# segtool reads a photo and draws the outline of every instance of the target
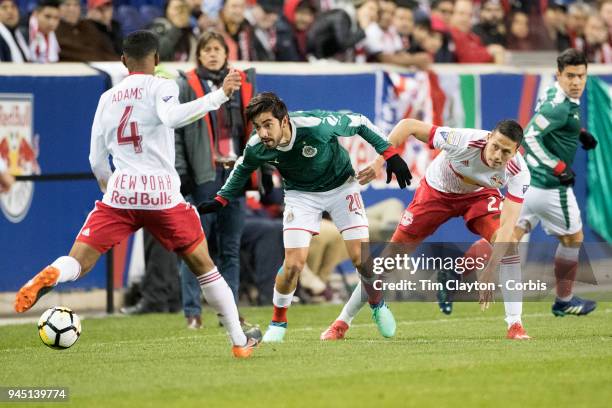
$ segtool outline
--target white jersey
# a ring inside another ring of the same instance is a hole
[[[438,191],[450,193],[466,194],[478,191],[484,188],[491,188],[500,189],[507,186],[506,198],[518,202],[522,202],[530,183],[530,175],[527,165],[519,152],[503,167],[495,169],[488,166],[484,159],[484,150],[488,131],[472,129],[461,129],[445,127],[433,127],[429,139],[429,148],[439,148],[441,152],[426,169],[426,180],[429,185]]]
[[[207,112],[217,109],[228,99],[222,89],[188,103],[180,104],[178,98],[179,92],[177,84],[173,81],[143,74],[132,74],[102,95],[97,108],[92,127],[91,144],[89,160],[96,178],[102,183],[106,183],[106,191],[102,201],[111,207],[130,209],[165,209],[173,207],[184,201],[180,191],[180,179],[175,169],[175,153],[174,128],[182,127],[203,117]],[[108,158],[111,154],[115,172],[111,171]]]

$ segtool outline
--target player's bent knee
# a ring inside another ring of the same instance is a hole
[[[582,230],[570,235],[560,236],[558,238],[562,245],[567,247],[574,246],[580,246],[584,240],[584,235]]]

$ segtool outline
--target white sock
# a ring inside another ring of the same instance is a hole
[[[281,293],[277,291],[276,286],[274,287],[273,298],[273,302],[274,306],[281,308],[288,308],[291,304],[295,291],[295,289],[288,294],[281,294]]]
[[[504,299],[504,303],[506,318],[505,320],[509,327],[515,323],[521,323],[522,305],[522,291],[516,290],[508,290],[506,287],[506,282],[510,280],[517,282],[521,282],[521,278],[520,255],[503,256],[500,266],[499,277],[500,275],[500,282],[502,285],[502,294]]]
[[[81,270],[81,266],[79,262],[74,258],[69,256],[61,256],[50,265],[56,268],[60,271],[58,282],[65,282],[74,281],[78,279],[80,275]]]
[[[238,312],[231,289],[215,267],[210,271],[202,275],[197,277],[199,283],[207,303],[216,311],[220,319],[227,331],[233,344],[241,346],[246,345],[247,339],[240,325]]]
[[[341,320],[350,325],[352,321],[357,314],[361,309],[367,302],[362,299],[367,299],[367,296],[364,297],[362,293],[362,284],[360,279],[358,284],[352,293],[349,299],[343,308],[337,320]]]
[[[579,257],[580,247],[569,247],[563,246],[560,242],[555,252],[555,258],[559,258],[564,259],[570,261],[578,262]]]

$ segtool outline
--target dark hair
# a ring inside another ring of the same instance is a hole
[[[206,47],[207,44],[212,41],[218,41],[222,45],[225,50],[226,54],[226,64],[229,52],[229,48],[225,39],[223,35],[218,32],[210,30],[212,31],[207,31],[202,34],[199,39],[197,43],[196,49],[196,53],[197,65],[200,66],[202,65],[199,59],[199,55],[202,48]]]
[[[139,30],[131,33],[126,36],[123,42],[123,52],[124,56],[132,58],[136,60],[141,60],[150,55],[158,52],[159,48],[159,40],[156,34],[151,31],[145,30]]]
[[[514,120],[506,119],[507,120],[502,120],[497,123],[495,128],[492,132],[496,131],[515,142],[520,146],[522,142],[523,138],[523,129],[519,123]]]
[[[563,72],[564,68],[568,66],[588,65],[587,59],[584,53],[572,48],[569,48],[562,52],[557,58],[557,67],[559,72]]]
[[[263,92],[252,98],[246,108],[246,118],[248,122],[252,121],[257,116],[266,112],[271,112],[273,116],[280,121],[282,121],[288,113],[285,103],[275,94],[271,92]]]
[[[430,9],[433,10],[437,9],[440,4],[440,3],[449,2],[453,4],[454,6],[455,0],[432,0],[430,4]]]
[[[59,8],[60,4],[60,0],[39,0],[36,6],[36,10],[40,10],[46,7],[57,8]]]

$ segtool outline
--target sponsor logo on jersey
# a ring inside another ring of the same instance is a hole
[[[328,115],[330,116],[326,116],[324,119],[328,124],[332,126],[336,126],[338,122],[338,118],[334,116]]]
[[[529,187],[529,185],[523,185],[522,192],[523,190],[523,194],[525,194]]]
[[[310,158],[314,157],[317,153],[318,152],[316,148],[308,145],[307,145],[303,147],[302,151],[302,155],[305,157]]]
[[[460,138],[458,133],[453,130],[449,131],[451,132],[444,131],[440,131],[440,135],[447,144],[452,145],[458,145]]]
[[[407,226],[413,223],[414,214],[407,210],[405,210],[400,221],[400,224],[404,226]]]
[[[0,157],[5,161],[9,173],[13,175],[25,175],[40,174],[40,168],[37,160],[38,156],[38,136],[33,136],[33,94],[0,94]],[[11,222],[17,223],[23,220],[27,214],[32,201],[34,190],[33,181],[15,183],[8,193],[0,195],[0,208],[5,217]]]
[[[162,99],[164,102],[168,102],[173,96],[172,95],[168,96],[162,97]]]
[[[294,220],[294,215],[292,211],[292,209],[287,209],[285,212],[285,222],[290,223]]]

